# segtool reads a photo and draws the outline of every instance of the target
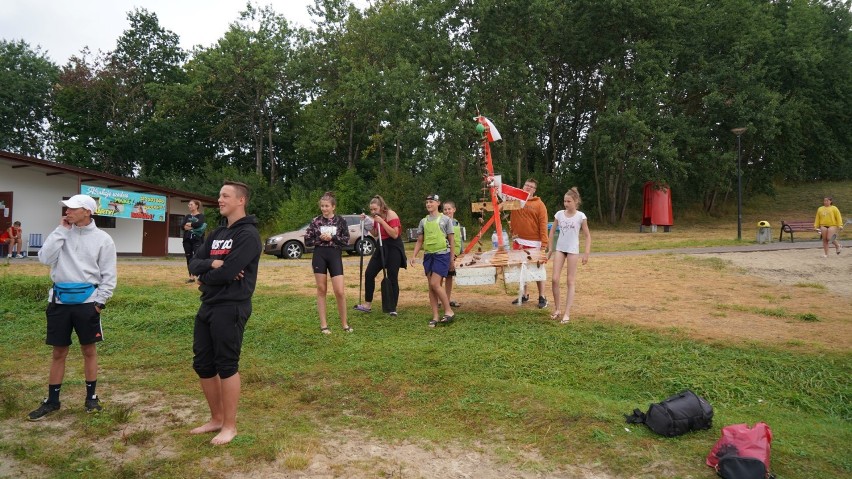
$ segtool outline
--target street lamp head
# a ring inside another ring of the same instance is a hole
[[[731,132],[737,136],[739,136],[743,134],[748,129],[745,127],[739,127],[731,130]]]

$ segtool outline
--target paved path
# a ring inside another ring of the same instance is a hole
[[[753,252],[808,249],[822,248],[822,243],[819,241],[801,241],[794,243],[787,242],[783,243],[776,242],[765,244],[758,244],[727,246],[684,248],[661,249],[645,250],[633,250],[629,251],[592,253],[592,256],[629,256],[659,254],[712,254],[742,252]]]
[[[662,254],[711,254],[745,252],[755,252],[808,249],[822,248],[822,243],[818,241],[800,241],[795,243],[785,242],[774,242],[767,244],[755,244],[727,246],[685,248],[657,249],[608,252],[593,252],[592,257],[619,256],[632,256]],[[136,263],[142,263],[156,265],[180,265],[184,264],[183,256],[174,256],[168,259],[133,256],[119,256],[119,262],[131,264]],[[263,268],[296,267],[310,265],[310,259],[288,260],[279,259],[268,255],[263,255],[263,260],[261,264]],[[360,265],[358,256],[343,255],[343,262],[347,265]],[[22,260],[16,259],[7,260],[11,262],[24,261],[38,261],[34,255]],[[369,257],[364,257],[364,268],[369,261]]]

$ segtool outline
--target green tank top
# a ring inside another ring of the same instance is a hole
[[[440,222],[443,214],[439,213],[436,219],[432,220],[427,216],[424,222],[424,252],[429,254],[446,252],[448,250],[446,237],[440,226]]]
[[[460,223],[456,220],[452,220],[453,222],[454,244],[455,242],[456,255],[460,255],[462,250],[462,241],[461,228]]]

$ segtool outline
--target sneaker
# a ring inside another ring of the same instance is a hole
[[[9,254],[8,253],[7,258],[11,259],[13,257],[11,256],[13,255]]]
[[[397,317],[398,315],[399,314],[395,311],[392,311],[388,313],[391,317]]]
[[[541,309],[546,308],[548,304],[547,299],[542,296],[540,296],[538,300],[538,308]]]
[[[47,415],[51,413],[60,409],[60,402],[49,402],[46,397],[41,404],[37,409],[33,411],[28,414],[28,420],[33,421],[37,421],[43,419]]]
[[[529,296],[527,295],[525,295],[521,297],[522,303],[525,303],[529,301]],[[519,304],[519,303],[518,299],[516,299],[512,301],[512,304],[515,305]]]
[[[366,313],[370,313],[371,312],[371,308],[369,308],[360,304],[358,304],[354,306],[354,308],[355,310]]]
[[[87,413],[100,412],[102,409],[97,395],[94,395],[93,397],[85,400],[85,409]]]

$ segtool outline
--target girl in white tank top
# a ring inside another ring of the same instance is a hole
[[[588,263],[591,247],[591,238],[586,215],[577,209],[582,202],[576,186],[565,193],[563,200],[564,209],[557,212],[554,217],[554,223],[549,234],[549,243],[548,259],[553,258],[552,291],[556,309],[550,319],[559,320],[561,324],[567,324],[570,319],[570,312],[573,302],[575,290],[575,280],[578,260],[584,265]],[[563,267],[566,271],[566,278],[568,289],[564,311],[559,309],[560,301],[560,286],[559,282]],[[580,256],[580,238],[581,234],[584,240],[584,253]],[[557,228],[559,232],[558,242],[554,242],[554,232]]]

